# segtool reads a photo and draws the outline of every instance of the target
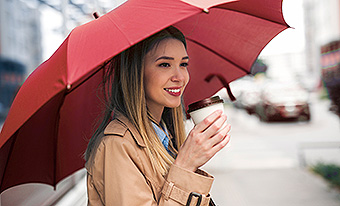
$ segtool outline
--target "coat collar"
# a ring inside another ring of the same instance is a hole
[[[141,136],[139,132],[136,128],[129,120],[127,120],[129,119],[119,112],[115,111],[115,117],[107,126],[104,131],[104,134],[107,135],[112,134],[117,135],[124,136],[127,130],[130,131],[131,134],[134,139],[138,145],[142,147],[146,147],[145,143]]]

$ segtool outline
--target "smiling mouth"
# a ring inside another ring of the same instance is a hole
[[[165,88],[166,91],[174,93],[179,93],[180,91],[180,89],[169,89]]]
[[[180,96],[181,94],[181,90],[179,89],[172,89],[164,88],[165,91],[169,93],[168,94],[172,95],[173,96]]]

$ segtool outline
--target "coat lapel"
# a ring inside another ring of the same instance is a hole
[[[133,124],[123,115],[118,112],[115,112],[115,119],[110,122],[104,131],[105,136],[106,135],[113,134],[121,136],[124,136],[125,132],[128,131],[129,131],[136,142],[140,147],[146,147],[145,143],[140,134]]]

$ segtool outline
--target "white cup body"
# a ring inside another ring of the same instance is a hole
[[[203,108],[201,108],[197,110],[190,112],[190,115],[192,119],[195,124],[198,124],[215,111],[218,110],[222,110],[224,114],[224,108],[223,103],[216,103]]]
[[[193,111],[189,113],[195,125],[198,124],[204,120],[204,119],[215,111],[218,110],[222,110],[223,112],[223,114],[225,114],[224,107],[223,103],[216,103],[203,108],[201,108],[197,110]],[[225,121],[221,128],[217,131],[217,133],[223,128],[227,125],[227,121]],[[230,147],[230,140],[227,146],[228,147]]]

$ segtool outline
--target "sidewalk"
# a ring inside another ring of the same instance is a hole
[[[340,193],[334,189],[331,189],[324,180],[308,171],[300,168],[281,168],[279,169],[241,169],[226,171],[209,171],[215,176],[215,181],[211,193],[217,205],[222,206],[226,205],[235,206],[340,206]]]

